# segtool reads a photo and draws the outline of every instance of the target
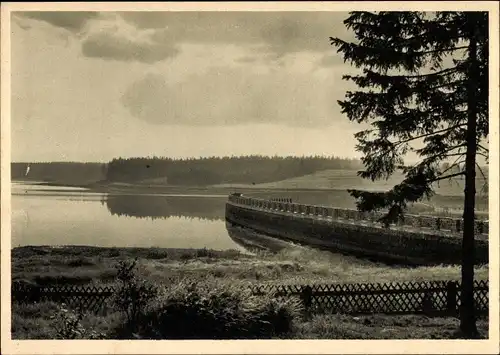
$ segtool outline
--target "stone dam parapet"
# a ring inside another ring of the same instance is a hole
[[[414,215],[406,215],[404,219],[386,228],[377,221],[383,213],[368,213],[355,210],[301,204],[290,202],[273,201],[236,195],[230,195],[226,204],[226,219],[229,223],[250,229],[263,234],[290,241],[339,252],[395,263],[424,265],[437,264],[459,264],[461,260],[461,235],[463,224],[462,219],[442,217]],[[477,220],[475,225],[476,233],[476,264],[488,264],[488,221]]]

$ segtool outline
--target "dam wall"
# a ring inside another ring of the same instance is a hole
[[[330,207],[306,205],[289,202],[281,202],[231,195],[226,204],[226,219],[229,223],[277,238],[329,250],[387,262],[414,265],[461,264],[461,231],[464,225],[460,219],[409,215],[396,224],[386,227],[376,221],[382,214],[360,212],[356,210],[340,209]],[[488,264],[488,221],[476,221],[476,264]]]

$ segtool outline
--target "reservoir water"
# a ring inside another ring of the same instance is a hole
[[[27,245],[84,245],[110,247],[149,247],[188,248],[237,249],[244,249],[229,237],[224,223],[224,212],[227,195],[198,195],[194,196],[184,195],[114,195],[90,192],[82,189],[51,187],[13,182],[12,187],[12,247]]]
[[[82,188],[52,187],[30,182],[12,182],[12,247],[28,245],[81,245],[111,247],[207,248],[220,250],[229,249],[245,250],[248,235],[245,231],[228,230],[225,221],[225,205],[228,194],[211,192],[192,194],[179,192],[178,188],[174,193],[149,194],[129,193],[97,193]],[[282,191],[264,191],[254,190],[250,195],[262,198],[291,198],[295,202],[345,208],[355,208],[355,202],[346,190],[315,191],[286,190]]]
[[[27,245],[82,245],[112,247],[147,247],[233,249],[243,250],[241,238],[234,238],[234,231],[228,233],[225,222],[225,206],[227,194],[214,193],[198,194],[167,193],[157,194],[121,194],[95,193],[83,188],[51,187],[31,182],[12,182],[12,247]],[[264,198],[288,197],[300,203],[331,205],[353,208],[355,204],[346,191],[326,192],[296,191],[275,192],[269,191],[252,192],[253,196]]]

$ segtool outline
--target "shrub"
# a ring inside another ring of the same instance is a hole
[[[67,309],[63,303],[58,312],[52,317],[54,320],[54,327],[56,331],[56,339],[102,339],[106,337],[106,335],[97,331],[85,328],[82,324],[82,320],[86,315],[82,309],[75,311]]]
[[[117,311],[122,312],[126,318],[127,325],[130,329],[130,332],[134,332],[137,327],[139,318],[144,312],[146,307],[156,296],[158,292],[157,288],[145,280],[141,278],[138,272],[137,259],[134,259],[132,262],[124,261],[119,262],[116,267],[117,271],[116,280],[116,291],[111,300],[111,303]]]
[[[264,296],[254,296],[248,288],[240,285],[229,285],[212,279],[199,283],[182,281],[159,297],[140,318],[135,333],[130,333],[128,323],[117,329],[117,336],[121,338],[136,337],[146,339],[249,339],[281,337],[291,333],[293,329],[294,319],[301,313],[301,306],[299,302],[291,300],[275,300],[272,295]]]
[[[80,258],[76,258],[70,259],[67,263],[67,265],[71,267],[93,266],[95,265],[95,262],[94,262],[88,258],[84,257],[78,257]]]
[[[152,249],[148,250],[147,255],[146,254],[147,259],[164,259],[169,257],[169,254],[167,250],[163,250],[158,248],[150,248]]]

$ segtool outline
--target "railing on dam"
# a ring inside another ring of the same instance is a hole
[[[229,202],[251,208],[277,213],[295,214],[328,219],[337,220],[358,221],[363,222],[378,223],[378,219],[384,214],[381,212],[363,212],[353,209],[343,209],[331,207],[301,204],[290,202],[282,202],[248,197],[237,195],[229,195]],[[463,229],[463,220],[458,218],[442,217],[405,214],[404,219],[398,221],[395,225],[415,228],[430,229],[450,232],[455,233],[460,233]],[[479,235],[487,235],[488,231],[489,225],[487,220],[475,220],[475,233]]]

